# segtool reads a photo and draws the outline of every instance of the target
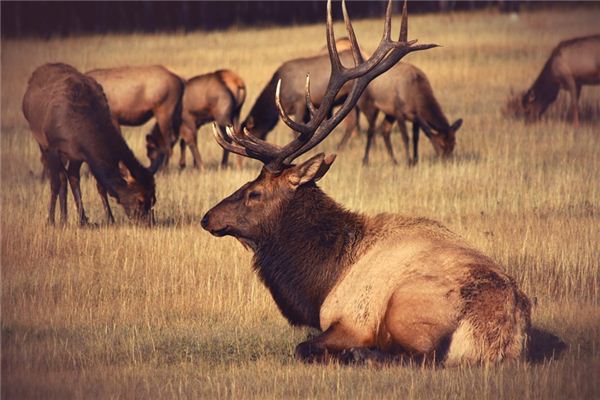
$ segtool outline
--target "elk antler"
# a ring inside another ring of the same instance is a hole
[[[283,109],[280,98],[281,79],[277,84],[276,95],[276,104],[281,118],[288,126],[299,134],[294,140],[282,147],[264,141],[253,136],[245,129],[240,133],[228,128],[226,135],[215,126],[215,137],[222,147],[237,154],[257,159],[263,162],[268,169],[274,172],[279,171],[299,156],[319,144],[341,121],[355,106],[359,98],[369,83],[375,78],[389,69],[408,53],[436,47],[435,44],[414,45],[416,40],[407,42],[407,6],[405,0],[403,10],[399,41],[392,41],[391,36],[391,24],[392,2],[388,0],[383,36],[377,48],[367,60],[363,59],[346,7],[345,1],[342,0],[343,17],[350,41],[355,64],[354,68],[347,68],[342,65],[336,46],[331,9],[331,0],[327,1],[327,44],[331,65],[331,73],[329,82],[320,106],[316,108],[310,98],[310,78],[307,74],[306,89],[306,101],[311,119],[306,123],[293,121]],[[354,79],[352,89],[341,107],[331,118],[327,117],[337,95],[343,86]]]

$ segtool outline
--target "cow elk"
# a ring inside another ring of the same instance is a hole
[[[184,89],[184,81],[164,67],[159,65],[148,66],[124,67],[90,70],[86,74],[94,79],[102,86],[112,113],[114,125],[137,126],[143,125],[154,116],[156,123],[151,134],[146,137],[147,143],[147,154],[152,162],[150,169],[154,172],[168,163],[172,150],[173,145],[178,137],[181,120],[181,102]],[[152,135],[153,141],[147,140]]]
[[[369,153],[374,137],[376,120],[380,111],[384,113],[385,118],[381,126],[381,130],[388,153],[393,163],[397,163],[394,155],[390,136],[393,125],[397,120],[403,142],[408,166],[418,163],[418,152],[419,130],[421,128],[432,144],[437,155],[444,158],[450,156],[455,146],[457,130],[462,126],[462,118],[450,125],[434,95],[432,88],[424,72],[409,63],[400,62],[385,74],[377,78],[369,84],[364,94],[359,101],[359,107],[366,117],[369,124],[367,142],[363,160],[363,164],[368,164],[369,158]],[[407,120],[412,122],[413,134],[413,156],[411,161],[409,146],[409,139],[406,126]],[[339,145],[343,145],[349,139],[346,135]]]
[[[281,81],[280,93],[283,109],[294,116],[296,122],[303,122],[308,118],[306,97],[304,93],[305,87],[304,76],[311,75],[311,99],[314,105],[318,105],[323,101],[326,87],[331,70],[328,52],[319,51],[315,56],[290,60],[281,65],[275,72],[269,82],[259,95],[246,118],[241,125],[241,129],[246,129],[252,134],[263,140],[279,121],[279,116],[275,100],[275,93],[278,82]],[[339,57],[343,66],[353,66],[353,55],[347,44],[347,39],[339,39]],[[345,124],[348,135],[352,135],[357,125],[358,114],[356,111],[349,115]],[[342,104],[352,87],[347,83],[336,96],[334,107]]]
[[[214,120],[222,128],[230,124],[239,129],[239,115],[246,96],[246,88],[242,79],[232,71],[225,69],[197,76],[186,81],[183,97],[182,123],[180,129],[180,144],[181,154],[179,165],[182,170],[186,165],[185,149],[187,144],[192,154],[195,168],[203,168],[197,142],[197,130],[203,125]],[[146,140],[152,146],[158,146],[157,130],[153,131]],[[224,150],[221,166],[226,168],[228,161],[228,151]]]
[[[67,222],[67,179],[74,197],[81,226],[87,223],[80,188],[80,169],[83,162],[87,163],[97,182],[97,186],[109,223],[114,222],[107,196],[107,192],[123,206],[127,215],[140,221],[152,222],[152,207],[155,202],[155,186],[153,174],[141,165],[128,147],[116,126],[112,122],[109,107],[101,87],[94,79],[79,72],[67,64],[45,64],[33,72],[23,99],[23,113],[40,148],[43,162],[50,176],[51,193],[48,217],[49,224],[54,224],[56,200],[60,198],[62,224]]]
[[[299,135],[285,146],[278,146],[259,139],[246,131],[220,131],[215,125],[215,138],[222,147],[235,153],[261,161],[264,165],[259,175],[208,211],[201,220],[202,227],[216,236],[231,235],[254,251],[254,267],[285,317],[294,325],[306,325],[323,330],[320,335],[296,346],[296,356],[307,362],[334,360],[350,361],[403,355],[430,360],[444,360],[446,365],[464,362],[491,362],[519,358],[525,351],[530,321],[530,303],[513,280],[496,264],[439,223],[431,220],[384,213],[373,217],[348,211],[325,194],[316,184],[328,171],[335,159],[334,155],[318,154],[297,165],[292,164],[293,160],[317,146],[352,109],[370,81],[390,68],[408,53],[431,48],[436,45],[414,45],[415,41],[407,41],[406,2],[404,8],[399,42],[391,41],[390,34],[391,0],[388,4],[383,38],[372,56],[365,61],[361,59],[354,33],[343,2],[342,9],[357,65],[351,69],[343,67],[335,47],[330,0],[327,6],[327,35],[332,71],[322,102],[318,108],[308,102],[311,119],[306,123],[295,122],[285,113],[278,89],[276,99],[281,117]],[[352,80],[350,93],[339,110],[328,118],[338,92]],[[305,97],[310,98],[311,81],[307,78]]]
[[[528,122],[538,120],[548,108],[556,99],[561,88],[569,92],[571,104],[570,109],[574,126],[579,127],[579,115],[578,102],[581,91],[582,85],[600,85],[600,34],[563,41],[557,45],[553,50],[539,75],[531,87],[518,99],[513,99],[508,106],[508,110],[518,115],[523,114]]]

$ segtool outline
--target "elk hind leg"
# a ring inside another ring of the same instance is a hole
[[[412,291],[396,291],[393,295],[388,304],[380,337],[387,337],[382,347],[395,352],[402,352],[408,354],[411,358],[434,362],[441,361],[446,355],[450,341],[450,337],[456,325],[452,302],[443,296],[436,295],[437,287],[430,291],[425,288],[416,293]]]
[[[362,356],[370,354],[367,347],[373,345],[373,338],[368,336],[358,334],[354,331],[338,322],[332,325],[324,332],[320,335],[310,340],[301,343],[296,347],[295,356],[305,362],[327,362],[331,360],[343,360],[355,359],[358,354]],[[365,349],[362,351],[356,349],[358,349]]]
[[[375,129],[375,125],[378,113],[378,109],[373,108],[365,112],[367,119],[368,123],[367,138],[367,142],[363,159],[363,165],[368,165],[369,161],[369,152],[374,140]]]
[[[391,138],[392,128],[395,121],[395,117],[386,115],[384,120],[381,125],[381,130],[388,155],[389,155],[394,165],[397,165],[397,161],[394,154],[393,147],[391,142]],[[405,141],[405,149],[408,145]],[[404,141],[404,135],[403,138]],[[401,131],[402,133],[402,128]]]

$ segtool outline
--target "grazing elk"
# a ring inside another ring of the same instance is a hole
[[[551,103],[555,101],[561,88],[568,91],[571,99],[571,105],[570,110],[575,128],[579,126],[579,117],[578,102],[582,85],[600,85],[600,34],[586,37],[576,38],[559,43],[553,50],[539,75],[531,87],[521,96],[521,106],[527,120],[530,121],[539,119]]]
[[[231,124],[237,129],[239,125],[239,115],[246,96],[246,88],[242,79],[231,70],[224,69],[194,77],[186,81],[183,97],[182,123],[180,129],[180,144],[181,154],[179,165],[182,169],[186,167],[185,154],[185,146],[189,146],[192,155],[195,168],[202,168],[202,163],[197,143],[197,130],[203,125],[214,120],[221,128]],[[159,133],[154,129],[147,139],[148,146],[158,147]],[[229,152],[224,150],[221,164],[222,168],[227,166]]]
[[[369,124],[367,143],[363,160],[363,164],[368,164],[369,154],[375,132],[375,125],[379,110],[385,114],[385,118],[381,126],[383,136],[387,151],[393,163],[397,163],[394,155],[390,137],[393,124],[396,120],[399,126],[405,150],[408,165],[415,165],[418,161],[418,151],[419,127],[423,130],[431,142],[437,155],[443,157],[449,156],[454,149],[457,130],[462,126],[462,118],[450,125],[434,95],[432,88],[424,72],[409,63],[400,62],[386,73],[372,81],[359,101],[359,108],[365,115]],[[411,121],[413,129],[413,159],[410,158],[409,141],[406,125],[406,120]],[[345,135],[340,145],[348,141],[349,135]]]
[[[82,74],[71,66],[64,64],[45,64],[34,71],[29,81],[22,105],[23,113],[41,150],[43,162],[50,175],[51,195],[48,216],[49,223],[54,224],[56,199],[60,198],[62,224],[67,222],[67,179],[70,185],[77,208],[80,224],[85,225],[87,221],[80,189],[80,169],[83,162],[87,163],[97,182],[97,186],[109,223],[114,222],[107,196],[107,192],[121,204],[130,218],[151,222],[152,218],[151,209],[155,202],[155,186],[153,174],[138,162],[111,119],[110,109],[101,87],[93,78]]]
[[[182,79],[164,67],[159,65],[148,66],[124,67],[91,70],[85,73],[93,78],[102,86],[108,100],[115,125],[136,126],[142,125],[154,116],[156,120],[152,136],[154,140],[150,143],[147,135],[147,154],[152,162],[150,169],[154,172],[167,163],[170,157],[173,145],[178,137],[181,120],[181,102],[184,89],[184,83]]]
[[[352,109],[368,83],[410,52],[427,49],[435,45],[413,45],[415,41],[407,42],[406,2],[403,13],[400,41],[394,42],[390,37],[391,0],[388,5],[383,39],[371,57],[362,61],[344,2],[342,6],[357,66],[349,69],[343,67],[334,46],[330,0],[327,7],[327,36],[333,72],[319,109],[308,102],[311,118],[306,124],[295,122],[285,112],[277,89],[277,102],[281,118],[300,135],[282,148],[257,138],[247,131],[239,132],[229,128],[225,133],[215,128],[215,137],[222,147],[238,154],[260,160],[264,165],[260,174],[207,212],[201,220],[202,227],[215,236],[231,235],[254,251],[254,267],[284,315],[292,325],[306,325],[321,329],[324,333],[297,346],[296,355],[304,361],[327,361],[331,356],[351,361],[361,357],[379,359],[379,354],[406,355],[438,360],[443,356],[447,365],[462,362],[492,362],[520,357],[525,351],[530,321],[530,303],[513,280],[495,263],[436,221],[384,213],[373,217],[348,211],[326,195],[315,183],[327,173],[335,159],[334,155],[317,154],[299,165],[292,164],[293,160],[318,145]],[[328,119],[338,91],[350,80],[355,80],[350,93],[340,109]],[[307,77],[306,96],[310,96],[310,83]]]
[[[296,121],[301,122],[307,119],[307,105],[304,90],[304,78],[308,73],[311,77],[311,99],[314,104],[318,104],[322,102],[331,68],[329,62],[329,55],[320,51],[317,55],[310,57],[290,60],[281,65],[275,72],[267,85],[259,95],[245,120],[241,123],[241,128],[264,140],[269,132],[274,128],[279,120],[279,116],[274,99],[277,83],[282,80],[281,99],[284,110],[293,115]],[[342,64],[346,66],[353,65],[352,51],[347,48],[346,40],[340,39],[340,49],[339,54]],[[357,125],[358,112],[349,115],[345,125],[350,136]],[[350,85],[345,85],[337,95],[334,106],[341,104],[350,91]]]

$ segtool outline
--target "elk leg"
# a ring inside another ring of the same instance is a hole
[[[392,145],[391,140],[391,136],[393,125],[395,121],[395,117],[390,116],[386,116],[384,120],[381,125],[381,130],[386,148],[387,151],[394,165],[398,164],[394,154]],[[405,140],[405,149],[408,149],[408,144]],[[404,131],[403,140],[405,139],[404,135],[406,135],[406,141],[408,138]]]
[[[410,160],[408,165],[416,165],[418,162],[418,153],[419,133],[419,129],[420,127],[418,121],[415,119],[412,126],[413,130],[413,155],[412,164]]]
[[[346,328],[340,323],[335,323],[320,335],[310,340],[301,343],[296,347],[295,356],[305,362],[326,362],[330,360],[334,357],[339,356],[345,351],[347,352],[353,349],[366,347],[372,344],[372,340],[358,337],[352,330]]]
[[[370,149],[374,139],[375,129],[375,125],[378,113],[378,110],[374,108],[365,114],[367,118],[368,122],[367,138],[367,142],[363,159],[363,165],[368,165],[369,161],[369,155]]]
[[[203,169],[203,165],[202,160],[200,154],[198,150],[197,141],[197,128],[195,127],[192,129],[190,126],[186,125],[181,127],[181,137],[185,142],[189,148],[193,158],[193,162],[194,168],[199,169]]]
[[[341,150],[346,147],[349,140],[351,138],[358,135],[358,128],[359,110],[356,106],[346,117],[344,120],[345,131],[342,140],[338,144],[336,149]]]
[[[78,213],[80,226],[83,226],[87,224],[88,220],[83,206],[81,190],[80,189],[80,170],[82,163],[81,161],[71,161],[68,166],[67,173],[68,178],[71,189]]]
[[[181,137],[179,141],[180,147],[180,158],[179,165],[180,169],[185,169],[186,165],[186,146],[185,142]]]
[[[114,224],[115,220],[110,207],[109,201],[107,196],[107,192],[105,188],[101,183],[97,181],[96,183],[97,189],[102,201],[106,216],[107,222],[109,224]]]
[[[162,145],[160,149],[165,155],[165,166],[167,166],[172,155],[172,147],[175,143],[177,139],[177,136],[173,128],[173,116],[166,112],[161,110],[159,111],[155,111],[155,116],[159,130],[161,134],[162,138]]]
[[[56,153],[45,152],[44,154],[51,176],[51,188],[52,192],[50,205],[49,208],[49,216],[48,221],[52,226],[54,223],[54,217],[56,200],[56,196],[58,196],[61,210],[61,224],[64,225],[67,221],[67,178],[65,170],[59,155]]]
[[[60,188],[60,179],[58,175],[59,173],[53,169],[48,165],[48,175],[50,180],[51,192],[50,201],[48,209],[48,225],[55,225],[55,211],[56,203],[58,195]]]
[[[570,91],[572,106],[572,110],[574,127],[577,128],[579,127],[579,112],[578,103],[581,91],[581,85],[579,84],[573,83],[574,88]]]
[[[66,225],[67,221],[67,178],[66,173],[63,168],[61,163],[61,168],[59,171],[59,180],[60,184],[59,195],[59,199],[61,211],[61,225]]]

